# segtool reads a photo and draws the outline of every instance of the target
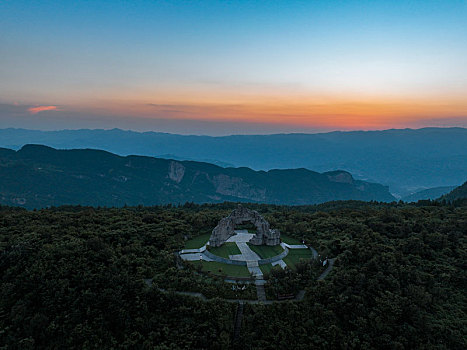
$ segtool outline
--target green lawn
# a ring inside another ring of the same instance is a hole
[[[227,242],[222,245],[223,246],[217,247],[210,247],[209,250],[212,254],[225,258],[229,259],[229,255],[234,255],[241,254],[241,252],[235,242]]]
[[[283,242],[292,245],[301,245],[302,243],[301,241],[295,238],[285,235],[281,234],[281,236],[280,237]]]
[[[260,268],[263,274],[269,273],[273,267],[271,263],[268,264],[260,265]]]
[[[273,246],[264,246],[266,245],[259,246],[248,243],[247,243],[251,250],[255,252],[257,254],[263,259],[264,259],[276,256],[282,253],[283,252],[283,248],[279,245]]]
[[[212,234],[208,233],[193,238],[193,239],[187,241],[185,245],[185,249],[195,249],[200,248],[205,245],[208,241],[210,237],[210,235]]]
[[[217,262],[195,261],[190,262],[195,265],[201,264],[202,268],[202,271],[211,273],[217,275],[223,276],[240,277],[250,277],[250,273],[246,266],[234,265],[224,264]]]
[[[313,256],[311,250],[307,249],[289,249],[289,253],[283,260],[287,265],[290,268],[294,269],[296,264],[301,260],[299,259],[311,259]]]

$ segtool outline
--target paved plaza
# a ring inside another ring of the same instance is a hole
[[[184,249],[179,252],[181,259],[188,261],[197,261],[201,260],[206,261],[216,261],[228,264],[234,264],[234,261],[243,262],[246,266],[254,278],[259,281],[263,279],[263,274],[259,266],[259,262],[262,258],[252,250],[247,243],[256,235],[250,233],[246,230],[235,230],[235,234],[227,239],[226,242],[235,243],[241,254],[229,255],[229,259],[218,257],[206,250],[209,242],[200,248],[194,249]],[[283,269],[288,265],[282,260],[288,253],[288,249],[308,249],[308,245],[291,245],[283,242],[279,244],[285,250],[281,259],[271,262],[272,266],[280,265]],[[314,256],[316,252],[311,248]]]

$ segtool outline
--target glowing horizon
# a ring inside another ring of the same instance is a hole
[[[186,126],[207,134],[233,133],[256,124],[256,130],[288,131],[293,130],[366,130],[394,128],[436,126],[467,126],[467,48],[464,41],[467,36],[467,1],[448,1],[345,1],[332,4],[326,1],[306,2],[299,1],[263,2],[239,1],[235,3],[169,1],[162,3],[143,1],[136,4],[114,1],[69,4],[55,1],[38,4],[22,1],[0,3],[0,44],[4,49],[0,61],[0,127],[33,125],[47,129],[65,127],[121,126],[141,130],[158,130],[189,134]]]

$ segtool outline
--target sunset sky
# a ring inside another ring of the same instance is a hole
[[[467,126],[467,0],[416,1],[163,1],[8,1],[0,1],[0,128],[15,127],[50,130],[69,128],[114,128],[214,135],[250,133],[307,132],[334,130],[361,130],[434,126]]]

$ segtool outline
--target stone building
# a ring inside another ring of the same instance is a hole
[[[235,227],[244,223],[249,222],[255,226],[257,231],[249,242],[255,245],[265,245],[272,246],[280,244],[280,232],[276,229],[271,229],[269,224],[257,211],[248,209],[240,205],[239,205],[237,209],[233,210],[230,215],[220,220],[217,226],[213,230],[209,242],[210,246],[215,247],[219,247],[228,239],[235,234]]]

